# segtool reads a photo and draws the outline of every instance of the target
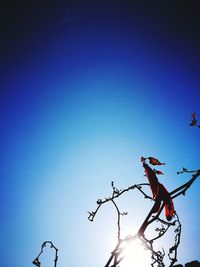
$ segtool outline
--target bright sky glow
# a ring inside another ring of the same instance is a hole
[[[151,257],[150,253],[148,253],[147,249],[146,251],[139,240],[135,240],[128,244],[124,250],[123,257],[124,255],[124,259],[121,263],[120,266],[123,267],[129,267],[136,266],[145,267],[149,267],[149,262],[151,262]]]
[[[105,20],[94,16],[89,19],[86,13],[84,18],[72,25],[59,25],[51,32],[40,32],[38,39],[30,41],[31,45],[20,59],[14,63],[9,71],[7,80],[3,85],[1,101],[1,147],[2,159],[1,163],[0,210],[1,215],[0,226],[1,231],[0,250],[4,252],[1,259],[3,267],[30,267],[44,240],[51,240],[59,250],[58,267],[103,267],[116,243],[116,213],[111,204],[101,208],[93,224],[87,220],[87,212],[96,209],[96,199],[111,196],[111,180],[120,189],[137,183],[146,182],[140,160],[140,156],[153,156],[166,163],[161,170],[166,174],[159,179],[170,191],[190,179],[189,175],[176,176],[176,172],[182,168],[195,169],[200,168],[200,129],[189,127],[191,113],[196,112],[200,120],[199,100],[200,96],[200,82],[194,71],[199,67],[188,63],[187,58],[197,58],[192,46],[187,52],[187,57],[179,47],[185,48],[181,40],[176,40],[176,46],[171,45],[173,40],[161,41],[159,34],[140,29],[140,24],[135,23],[132,13],[127,19],[121,20],[121,9],[118,10],[118,16]],[[200,181],[198,180],[185,197],[181,197],[175,201],[175,206],[183,226],[183,232],[179,254],[181,264],[198,258],[200,243],[199,211],[200,201],[199,195]],[[124,226],[123,234],[135,234],[150,208],[152,203],[144,199],[140,193],[134,192],[125,200],[119,201],[120,210],[129,212],[127,220],[123,222]],[[147,267],[146,252],[135,242],[126,252],[127,257],[123,267],[131,267],[132,257],[136,266]]]

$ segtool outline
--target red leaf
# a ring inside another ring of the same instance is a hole
[[[197,112],[194,113],[191,115],[192,119],[195,119],[196,113]]]
[[[165,165],[165,163],[161,163],[159,160],[153,157],[148,157],[149,161],[150,164],[155,165]]]
[[[171,220],[173,216],[175,211],[174,209],[174,205],[171,197],[170,194],[164,186],[163,184],[159,183],[158,179],[156,175],[155,170],[153,170],[145,163],[143,163],[143,166],[145,170],[146,175],[149,181],[151,190],[153,195],[154,200],[155,198],[155,203],[153,208],[152,211],[153,213],[157,213],[159,211],[161,204],[162,200],[163,201],[165,210],[165,215],[167,220],[169,221]],[[159,172],[161,171],[156,171]]]

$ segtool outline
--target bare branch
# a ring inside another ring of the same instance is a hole
[[[102,204],[104,204],[113,200],[116,198],[118,198],[123,194],[131,190],[137,189],[138,190],[144,195],[144,198],[153,200],[152,197],[149,196],[142,190],[142,186],[149,186],[149,184],[147,183],[136,184],[125,189],[121,190],[116,189],[116,187],[114,187],[114,182],[111,182],[112,190],[113,188],[112,196],[104,199],[105,200],[99,199],[96,202],[98,206],[97,207],[95,211],[89,212],[88,212],[89,214],[88,219],[92,222],[94,219],[96,215]]]
[[[140,184],[136,184],[125,189],[119,191],[114,185],[114,181],[111,184],[113,190],[112,192],[112,196],[104,199],[105,200],[97,199],[97,207],[95,211],[89,213],[88,220],[93,221],[98,211],[102,205],[110,201],[114,206],[117,212],[117,229],[118,241],[116,246],[106,264],[105,267],[118,267],[120,262],[124,259],[123,252],[126,246],[131,242],[137,239],[141,240],[142,244],[145,248],[151,252],[152,256],[152,267],[156,266],[159,267],[165,267],[164,262],[165,252],[163,248],[162,251],[155,251],[153,243],[160,238],[172,227],[176,227],[174,231],[175,235],[174,242],[173,246],[169,250],[168,257],[170,261],[170,267],[174,265],[177,260],[177,250],[180,243],[181,229],[181,224],[177,213],[175,212],[174,217],[173,215],[174,220],[172,222],[166,221],[160,218],[161,213],[164,207],[164,203],[162,203],[158,212],[153,216],[153,212],[156,202],[141,225],[136,235],[126,237],[122,239],[120,235],[121,228],[120,225],[120,220],[122,215],[126,215],[126,213],[121,213],[114,199],[118,198],[126,192],[136,189],[141,192],[145,199],[153,199],[142,190],[143,186],[150,186],[146,183]],[[194,173],[189,181],[170,192],[171,198],[175,198],[182,194],[184,195],[200,174],[200,170],[191,171],[184,168],[180,173],[186,172],[187,173]],[[161,223],[161,227],[156,228],[155,230],[157,234],[154,238],[148,240],[145,236],[145,232],[149,225],[156,221]],[[123,246],[121,245],[126,244]]]
[[[54,249],[55,251],[54,263],[54,267],[58,266],[57,265],[58,257],[58,250],[53,244],[51,241],[46,241],[41,245],[41,249],[40,252],[36,258],[31,262],[38,267],[40,267],[41,263],[39,260],[39,258],[43,252],[45,247],[46,247],[47,244],[50,244],[50,247]]]
[[[186,172],[187,173],[195,173],[189,181],[177,188],[171,192],[170,191],[170,195],[173,197],[171,198],[176,198],[178,196],[182,194],[185,195],[186,192],[197,178],[199,175],[200,177],[200,170],[192,171],[185,170],[185,171],[180,172],[182,173]]]

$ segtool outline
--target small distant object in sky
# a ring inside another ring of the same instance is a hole
[[[200,125],[197,124],[198,120],[197,122],[196,116],[196,112],[194,112],[191,116],[191,121],[190,126],[195,126],[199,128],[200,128]]]

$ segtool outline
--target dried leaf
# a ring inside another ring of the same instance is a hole
[[[155,165],[165,165],[165,163],[161,163],[159,160],[153,157],[148,157],[149,161],[150,164]]]

